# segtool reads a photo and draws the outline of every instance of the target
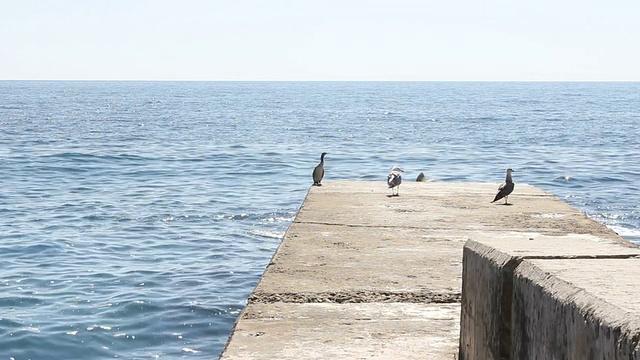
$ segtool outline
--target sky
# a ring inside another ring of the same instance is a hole
[[[0,80],[86,80],[277,81],[640,81],[640,0],[539,0],[535,1],[497,0],[224,0],[0,0]]]

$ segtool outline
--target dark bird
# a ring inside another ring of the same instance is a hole
[[[506,179],[504,183],[499,186],[498,191],[492,203],[497,201],[505,197],[505,205],[509,204],[508,203],[508,198],[509,194],[511,194],[514,189],[514,185],[511,174],[514,172],[510,167],[506,171]]]
[[[320,163],[315,167],[312,174],[314,183],[312,184],[315,186],[321,186],[321,182],[324,176],[324,157],[328,154],[324,151],[321,155]]]
[[[388,187],[392,189],[392,195],[390,196],[399,196],[399,187],[402,181],[401,172],[405,172],[400,168],[396,166],[395,165],[391,170],[388,176],[387,181]],[[396,192],[394,192],[394,187],[396,190]]]
[[[422,182],[426,181],[425,176],[423,172],[420,172],[416,179],[417,182]]]

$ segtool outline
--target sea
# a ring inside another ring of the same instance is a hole
[[[557,196],[636,244],[640,242],[640,82],[228,82],[48,81],[0,81],[0,359],[211,359],[219,356],[234,324],[312,184],[311,173],[325,151],[325,180],[384,181],[393,165],[403,167],[405,181],[412,181],[420,172],[439,182],[504,182],[505,168],[514,168],[515,190],[509,200],[517,205],[519,183],[533,184]]]

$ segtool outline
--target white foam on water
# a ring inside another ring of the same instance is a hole
[[[280,239],[284,237],[285,232],[281,231],[277,231],[259,230],[250,230],[249,233],[253,235],[262,236],[260,237],[275,238]]]

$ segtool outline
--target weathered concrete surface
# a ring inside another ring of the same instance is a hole
[[[450,340],[457,338],[459,331],[459,304],[414,304],[392,303],[342,304],[299,304],[276,303],[272,304],[251,304],[243,314],[234,331],[234,339],[226,349],[224,359],[366,359],[372,358],[452,360],[456,358],[455,345]]]
[[[461,253],[465,238],[452,232],[437,231],[433,232],[412,228],[381,228],[293,223],[287,234],[288,240],[281,245],[273,262],[267,269],[262,279],[252,295],[251,300],[299,302],[369,302],[373,301],[432,302],[459,302],[461,278]]]
[[[563,233],[614,234],[608,228],[587,218],[583,213],[537,188],[526,184],[516,184],[516,188],[510,198],[511,206],[506,206],[499,203],[490,203],[497,189],[498,184],[474,183],[410,182],[401,184],[400,197],[386,198],[390,193],[383,182],[328,182],[321,190],[311,189],[295,222],[335,225],[339,224],[343,225],[369,227],[402,227],[435,230],[456,230],[461,235],[471,230],[494,231],[508,230]]]
[[[491,202],[499,184],[419,182],[404,182],[399,197],[387,197],[391,193],[382,180],[374,182],[328,181],[321,186],[312,188],[238,320],[221,359],[401,358],[454,359],[459,351],[458,318],[462,272],[462,248],[468,239],[501,239],[506,234],[517,236],[543,241],[544,236],[565,241],[575,234],[591,234],[598,238],[602,245],[624,247],[613,232],[568,205],[532,186],[518,184],[509,199],[511,206]]]
[[[458,346],[462,248],[467,238],[463,233],[453,229],[457,219],[440,220],[440,229],[428,220],[431,212],[446,212],[442,198],[448,186],[455,192],[465,192],[458,184],[443,184],[440,188],[428,183],[402,185],[400,197],[390,197],[384,181],[374,182],[325,182],[322,187],[311,188],[299,212],[249,300],[222,355],[221,359],[313,359],[393,358],[456,359]],[[487,206],[494,191],[471,187],[476,192],[467,200]],[[404,218],[420,214],[409,222]]]
[[[513,283],[514,303],[513,320],[515,324],[512,359],[639,359],[638,342],[640,338],[640,298],[638,288],[640,276],[640,258],[625,259],[526,260],[516,269]]]
[[[474,234],[465,246],[463,256],[463,278],[461,316],[460,359],[520,359],[520,357],[512,357],[512,329],[523,325],[512,318],[513,280],[513,273],[524,259],[573,259],[584,258],[603,259],[628,258],[640,255],[640,250],[634,245],[624,241],[615,235],[603,233],[596,236],[585,234],[574,234],[562,235],[552,232],[545,234],[529,232],[504,232],[500,234]]]

